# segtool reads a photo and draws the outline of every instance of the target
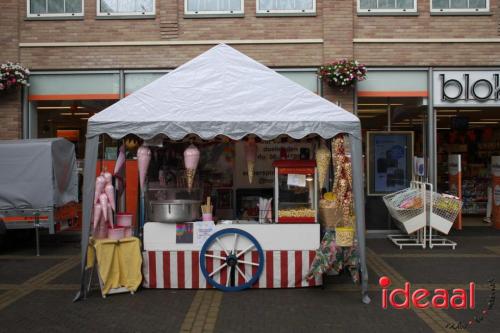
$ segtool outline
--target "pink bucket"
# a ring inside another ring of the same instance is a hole
[[[132,219],[133,215],[132,214],[124,213],[119,213],[116,215],[117,221],[117,226],[122,227],[131,227],[132,225]]]
[[[132,227],[124,227],[124,237],[130,237],[134,236],[132,234]]]
[[[119,240],[123,238],[124,238],[125,233],[125,229],[122,227],[117,227],[113,228],[108,228],[108,239],[115,240]]]

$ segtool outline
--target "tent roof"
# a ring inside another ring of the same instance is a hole
[[[347,133],[359,137],[360,127],[359,119],[355,116],[225,44],[220,44],[202,54],[95,115],[89,119],[87,135],[90,137],[105,133],[116,139],[132,133],[144,139],[149,139],[159,134],[163,134],[173,139],[180,139],[190,134],[196,134],[205,139],[211,139],[218,135],[224,135],[237,140],[248,134],[255,134],[264,139],[271,139],[285,133],[296,139],[315,133],[325,138],[330,138],[339,133]]]

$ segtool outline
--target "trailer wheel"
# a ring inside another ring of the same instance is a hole
[[[228,228],[219,231],[210,236],[204,244],[200,253],[200,264],[201,270],[207,282],[215,288],[225,291],[238,291],[252,287],[258,280],[264,267],[264,253],[258,241],[249,233],[240,229]],[[246,239],[246,243],[251,243],[242,250],[238,251],[238,241],[241,239]],[[254,251],[251,256],[251,260],[245,260],[244,255],[250,251]],[[227,249],[224,245],[223,239],[227,240],[233,245]],[[220,250],[221,256],[213,254],[214,249]],[[217,267],[213,264],[216,261],[221,264]],[[212,265],[207,265],[210,261]]]

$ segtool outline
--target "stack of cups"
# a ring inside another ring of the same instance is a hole
[[[120,227],[124,228],[124,237],[132,237],[132,214],[124,213],[118,213],[117,216],[117,226]]]

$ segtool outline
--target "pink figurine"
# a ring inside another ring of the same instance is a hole
[[[151,158],[151,153],[150,149],[146,146],[140,146],[137,151],[138,165],[140,184],[141,189],[143,189],[147,174],[148,168]]]
[[[107,210],[107,221],[109,225],[110,228],[114,228],[113,221],[114,223],[113,218],[113,212],[110,205],[108,205]]]

